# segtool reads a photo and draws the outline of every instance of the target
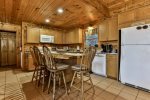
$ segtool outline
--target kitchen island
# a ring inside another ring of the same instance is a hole
[[[72,64],[73,65],[80,64],[80,60],[81,60],[82,53],[78,53],[76,52],[72,53],[68,52],[61,52],[54,51],[50,52],[52,53],[55,59],[59,62],[60,62],[70,65],[70,66],[66,71],[65,69],[66,82],[72,81],[71,80],[73,75],[73,71],[71,69]],[[31,55],[29,51],[28,51],[26,52],[25,53],[25,67],[24,65],[23,70],[28,71],[32,71],[36,68],[35,67],[33,64],[33,60]]]

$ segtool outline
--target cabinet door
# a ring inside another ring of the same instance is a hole
[[[76,32],[75,30],[73,38],[75,39],[74,42],[75,43],[82,43],[82,29],[76,29]]]
[[[40,29],[38,28],[32,28],[28,27],[27,30],[27,43],[39,43],[40,41]]]
[[[108,40],[118,40],[119,31],[118,28],[118,23],[117,18],[113,18],[109,20],[109,31]]]
[[[133,23],[131,22],[135,21],[135,12],[133,11],[127,11],[129,12],[122,13],[118,15],[118,23],[119,25],[127,23]]]
[[[66,33],[64,33],[63,37],[64,35],[63,39],[65,40],[63,40],[64,44],[69,44],[69,37],[70,39],[69,34],[67,31]]]
[[[54,39],[55,43],[58,44],[62,44],[62,42],[63,36],[61,32],[55,32]]]
[[[83,33],[82,29],[77,30],[79,31],[78,36],[78,40],[79,38],[78,43],[82,43],[83,41]]]
[[[150,6],[146,6],[148,7],[143,7],[136,10],[135,9],[136,19],[137,21],[141,20],[148,19],[150,18],[150,12],[149,14],[150,8]]]
[[[78,29],[75,29],[68,31],[67,32],[63,34],[63,38],[65,42],[65,44],[69,44],[82,43],[82,29],[76,28]]]
[[[107,55],[106,59],[106,63],[107,67],[106,66],[107,70],[107,76],[113,78],[117,79],[118,73],[118,68],[117,64],[118,66],[117,62],[118,64],[117,59],[117,55]]]
[[[99,25],[99,41],[107,41],[108,39],[109,27],[108,28],[109,23],[108,25],[108,20],[107,20],[103,22]]]

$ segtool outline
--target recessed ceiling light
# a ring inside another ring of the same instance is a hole
[[[64,12],[63,8],[58,8],[57,11],[60,15],[61,14]]]
[[[46,19],[45,22],[48,23],[51,21],[48,19]]]

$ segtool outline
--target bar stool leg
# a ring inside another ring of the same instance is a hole
[[[83,76],[83,72],[81,72],[81,99],[84,100],[84,81]]]
[[[65,76],[63,71],[62,70],[63,79],[66,92],[67,95],[68,93],[68,92],[66,84]]]
[[[53,82],[53,100],[55,100],[55,92],[56,80],[56,73],[54,71]]]
[[[93,94],[95,94],[95,91],[93,83],[89,72],[88,77],[89,75],[89,79],[93,89]]]
[[[40,69],[40,73],[38,82],[38,86],[39,88],[41,77],[42,73],[42,69]]]
[[[75,77],[77,72],[75,71],[71,82],[70,89],[72,87]]]
[[[44,68],[43,72],[43,76],[42,85],[42,90],[44,93],[45,81],[45,72],[46,72]]]
[[[51,78],[52,74],[50,71],[50,74],[48,84],[48,95],[49,93],[51,81]]]
[[[35,76],[36,71],[36,67],[35,69],[32,77],[32,81],[33,83],[33,79],[37,76]]]

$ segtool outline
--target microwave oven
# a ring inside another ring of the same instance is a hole
[[[46,35],[40,35],[40,42],[43,43],[54,43],[54,36]]]

